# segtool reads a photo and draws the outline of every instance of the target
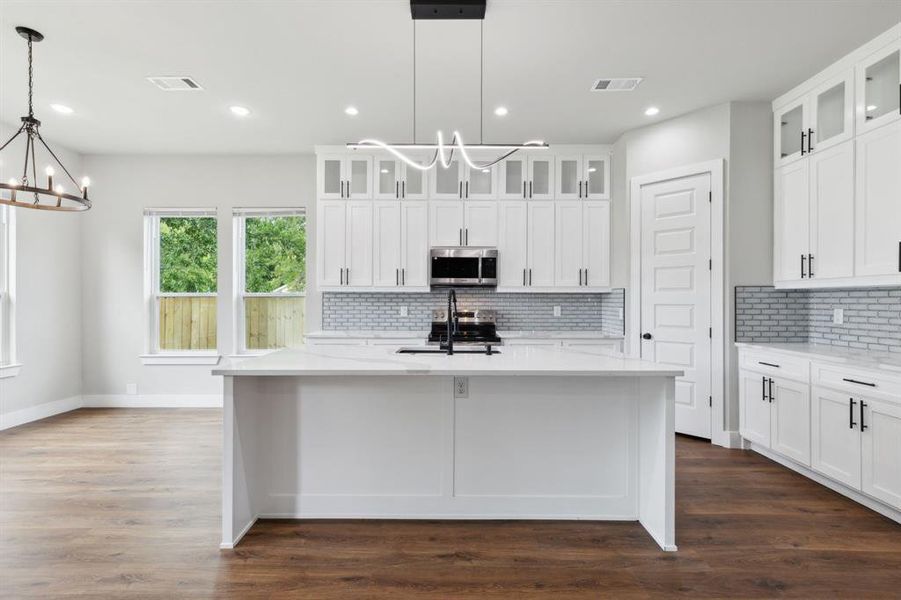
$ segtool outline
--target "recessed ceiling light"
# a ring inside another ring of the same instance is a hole
[[[654,116],[658,114],[659,112],[659,108],[653,106],[648,108],[645,111],[645,115],[648,116]]]
[[[875,111],[878,107],[879,106],[873,105],[870,105],[866,106],[866,111],[869,112]]]
[[[388,174],[389,172],[390,171],[386,168],[382,168],[380,171],[380,173],[384,174]]]
[[[243,106],[237,105],[229,106],[229,110],[236,116],[240,117],[244,117],[249,116],[251,111],[247,108]]]
[[[345,109],[344,113],[350,116],[355,116],[359,114],[359,112],[357,108],[353,106],[349,106]]]
[[[51,104],[51,108],[58,113],[62,114],[66,114],[66,115],[74,113],[73,109],[65,105],[59,104]]]
[[[505,106],[500,106],[495,109],[494,114],[502,117],[507,115],[508,114],[508,110]]]

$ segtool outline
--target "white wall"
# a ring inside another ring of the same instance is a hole
[[[734,331],[733,290],[735,285],[768,285],[772,283],[772,132],[770,103],[752,103],[726,103],[703,109],[626,133],[614,144],[612,221],[613,225],[613,245],[612,286],[627,288],[627,307],[630,290],[630,183],[632,178],[674,168],[717,159],[725,159],[726,278],[725,335],[727,375],[724,418],[727,431],[738,427],[737,379],[734,375]],[[632,340],[640,332],[630,331],[627,325],[627,340]]]
[[[84,219],[83,350],[85,356],[83,393],[88,396],[125,395],[127,383],[137,383],[138,395],[208,395],[221,393],[221,378],[210,376],[210,366],[143,366],[139,357],[144,350],[143,305],[143,212],[144,208],[182,207],[217,207],[219,219],[219,264],[218,343],[221,354],[228,355],[234,350],[232,311],[232,229],[231,210],[235,207],[306,207],[308,219],[307,304],[307,330],[319,329],[321,315],[320,296],[315,288],[315,163],[314,155],[242,156],[134,156],[86,156],[85,165],[95,183],[94,206]]]
[[[70,407],[80,394],[82,365],[81,313],[81,224],[87,213],[70,213],[14,208],[16,224],[16,361],[24,366],[17,376],[0,380],[0,421],[17,423],[16,412],[23,416],[40,414],[42,404],[61,403]],[[10,158],[24,157],[24,146],[9,147],[3,152],[4,161],[0,166],[0,179],[21,178],[21,167]],[[83,175],[81,156],[55,144],[48,139],[48,144],[77,179]],[[45,184],[43,170],[53,160],[39,149],[36,156],[40,183]],[[0,123],[0,137],[4,141],[14,132],[8,124]],[[61,169],[57,167],[56,182],[67,183],[59,175]],[[68,189],[73,192],[75,185],[68,183]]]

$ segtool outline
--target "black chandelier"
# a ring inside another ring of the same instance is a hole
[[[26,142],[23,171],[21,179],[12,178],[7,182],[0,182],[0,204],[33,209],[65,211],[82,211],[90,209],[91,203],[88,197],[89,180],[86,176],[80,185],[43,139],[39,130],[41,122],[34,117],[33,104],[33,84],[32,45],[45,39],[42,34],[30,28],[19,26],[15,28],[20,36],[27,40],[28,54],[28,115],[21,117],[22,125],[15,134],[0,147],[0,153],[14,140],[24,133]],[[39,187],[35,157],[36,141],[41,144],[81,194],[67,193],[62,185],[53,186],[54,169],[50,166],[46,167],[47,188]],[[32,172],[29,179],[29,166]]]

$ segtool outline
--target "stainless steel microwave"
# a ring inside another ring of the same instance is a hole
[[[430,286],[435,287],[497,287],[497,269],[498,249],[493,247],[433,247],[430,251]]]

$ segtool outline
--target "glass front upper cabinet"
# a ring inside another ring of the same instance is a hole
[[[853,132],[853,73],[850,71],[840,77],[826,82],[812,93],[811,108],[811,123],[808,127],[807,145],[809,151],[823,150],[827,148],[851,139]]]
[[[610,198],[609,189],[609,156],[585,156],[583,159],[584,177],[584,188],[583,197],[588,199],[597,200],[605,200]]]
[[[555,168],[554,159],[546,154],[528,157],[528,199],[545,200],[553,199],[554,191],[554,170]]]
[[[499,167],[499,175],[500,197],[507,199],[523,199],[527,197],[527,160],[522,154],[518,153],[503,161]]]
[[[901,106],[901,55],[901,41],[897,41],[862,61],[857,67],[857,114],[858,132],[869,130],[898,119]]]
[[[782,108],[784,109],[775,115],[775,126],[774,137],[777,147],[776,164],[785,164],[799,158],[806,153],[808,133],[806,129],[808,121],[806,113],[806,102],[804,98]]]
[[[460,160],[454,159],[446,169],[440,162],[433,169],[431,174],[432,190],[431,198],[439,199],[461,199],[463,196],[463,171]]]

